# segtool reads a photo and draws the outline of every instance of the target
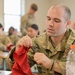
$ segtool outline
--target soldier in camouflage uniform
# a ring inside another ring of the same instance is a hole
[[[8,36],[13,44],[13,45],[17,45],[16,44],[19,39],[18,35],[16,35],[14,34],[15,28],[14,27],[10,27],[8,32]]]
[[[1,23],[0,26],[0,52],[4,51],[5,49],[6,51],[7,46],[11,44],[11,40],[9,39],[10,38],[6,36],[3,32],[4,29]],[[0,69],[3,69],[3,58],[0,58]]]
[[[24,15],[21,20],[21,24],[20,29],[22,33],[22,37],[23,36],[27,34],[27,29],[30,25],[35,23],[35,16],[34,15],[38,8],[36,4],[32,4],[29,10],[29,12]]]
[[[50,75],[66,75],[66,58],[68,53],[70,49],[70,45],[73,44],[75,44],[75,32],[71,29],[67,29],[67,26],[70,25],[71,21],[70,22],[71,13],[70,9],[66,6],[61,4],[57,5],[55,5],[50,8],[47,14],[46,25],[46,32],[44,34],[40,35],[34,39],[33,38],[33,42],[30,38],[31,37],[25,36],[19,40],[16,46],[16,49],[14,48],[10,51],[9,56],[7,58],[7,64],[9,68],[13,68],[12,67],[14,63],[14,58],[11,58],[14,56],[12,56],[15,51],[16,53],[20,46],[21,47],[23,44],[26,47],[31,47],[31,46],[35,48],[36,53],[35,54],[32,48],[31,48],[28,53],[28,57],[30,66],[34,65],[36,62],[38,69],[39,73],[46,73]],[[23,53],[24,52],[19,53],[22,55]]]
[[[38,25],[34,24],[32,24],[32,25],[28,27],[27,32],[28,32],[28,36],[31,38],[37,37],[38,34],[39,36],[39,29]]]
[[[11,44],[12,44],[11,41],[8,36],[5,35],[3,31],[4,29],[1,23],[0,26],[0,50],[6,50],[6,47]]]
[[[13,34],[9,36],[10,39],[13,44],[13,45],[17,45],[16,44],[20,38],[17,36]]]

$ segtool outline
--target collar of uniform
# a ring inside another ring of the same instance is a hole
[[[50,50],[52,52],[62,51],[62,49],[61,51],[62,47],[66,47],[64,45],[65,42],[66,44],[68,37],[70,33],[67,31],[66,32],[63,37],[60,43],[55,47],[52,45],[52,41],[50,36],[47,35],[47,42],[46,49]]]
[[[68,39],[65,47],[68,48],[70,48],[70,45],[74,43],[75,43],[75,31],[71,29],[70,28],[68,33],[71,35],[68,37]]]
[[[52,44],[52,42],[50,37],[48,35],[48,39],[47,42],[48,40],[47,47],[46,48],[52,52],[52,53],[57,51],[61,51],[61,43],[59,43],[55,48]]]

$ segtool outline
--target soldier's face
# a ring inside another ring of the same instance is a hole
[[[9,34],[13,34],[14,31],[11,27],[9,30]]]
[[[27,29],[28,35],[29,37],[33,38],[37,36],[38,32],[38,30],[34,30],[34,29],[30,27]]]
[[[67,22],[66,22],[64,17],[65,15],[65,11],[63,9],[59,8],[58,9],[52,8],[54,9],[50,8],[47,14],[46,23],[46,31],[49,36],[58,36],[63,34],[64,33],[65,33],[67,26]]]
[[[30,8],[30,13],[34,15],[36,12],[35,10],[34,12],[34,10]]]

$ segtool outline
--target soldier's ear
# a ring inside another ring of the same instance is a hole
[[[72,25],[71,24],[71,20],[68,20],[66,26]]]

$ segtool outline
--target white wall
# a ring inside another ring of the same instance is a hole
[[[21,8],[21,15],[23,16],[25,13],[25,0],[20,1],[22,2],[21,5],[22,5]]]
[[[4,3],[3,5],[4,0],[0,0],[0,24],[1,22],[4,26],[4,8],[3,10],[4,7]]]

